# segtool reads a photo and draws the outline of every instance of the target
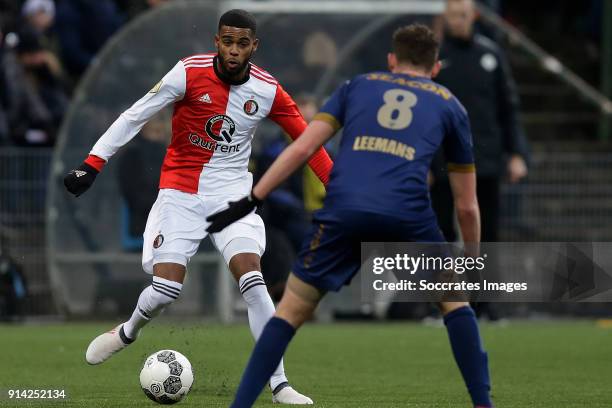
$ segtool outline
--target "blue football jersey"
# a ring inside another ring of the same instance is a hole
[[[458,100],[445,88],[429,79],[405,74],[375,72],[359,76],[345,83],[336,90],[315,118],[329,123],[337,129],[343,128],[342,138],[328,186],[324,209],[329,210],[353,209],[394,216],[418,222],[430,222],[436,218],[431,206],[427,178],[433,156],[439,148],[443,146],[450,171],[475,172],[471,135],[467,113]]]

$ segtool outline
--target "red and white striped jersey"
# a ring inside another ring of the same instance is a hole
[[[252,187],[252,176],[248,171],[248,163],[251,150],[251,141],[258,124],[267,117],[276,122],[295,140],[307,126],[294,101],[271,75],[254,64],[250,64],[249,73],[241,84],[230,84],[223,81],[216,69],[216,54],[204,54],[186,58],[178,62],[151,91],[122,114],[99,139],[92,149],[86,162],[99,170],[119,148],[130,141],[150,118],[170,103],[175,103],[172,121],[172,139],[167,151],[162,168],[159,187],[209,195],[246,195]],[[327,184],[332,163],[324,149],[320,149],[308,163],[323,182]]]

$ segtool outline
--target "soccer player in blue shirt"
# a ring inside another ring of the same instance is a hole
[[[387,56],[390,73],[376,72],[358,76],[339,87],[300,137],[283,152],[253,189],[250,196],[229,204],[229,208],[210,217],[209,232],[216,232],[251,212],[274,189],[292,173],[302,166],[313,153],[343,127],[343,135],[330,180],[323,209],[314,214],[312,230],[299,255],[275,315],[267,324],[257,342],[243,376],[232,407],[251,407],[280,360],[297,329],[310,318],[322,297],[329,290],[336,291],[349,282],[360,268],[360,243],[369,241],[444,242],[429,200],[427,176],[432,158],[441,145],[445,150],[456,211],[464,242],[475,244],[480,242],[480,224],[471,136],[467,113],[458,100],[446,89],[430,80],[439,72],[438,43],[428,27],[418,24],[400,28],[394,33],[392,52]],[[475,407],[492,407],[487,355],[483,349],[475,315],[467,302],[441,302],[439,306],[443,314],[453,353]]]

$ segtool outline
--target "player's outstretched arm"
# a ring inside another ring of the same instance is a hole
[[[335,130],[329,123],[319,120],[313,120],[307,127],[300,137],[288,146],[275,161],[262,177],[253,189],[253,195],[261,200],[265,198],[271,192],[275,189],[298,169],[304,165],[314,153],[335,134]]]
[[[279,125],[289,136],[294,141],[301,137],[307,126],[307,124],[301,114],[296,104],[287,92],[279,84],[272,108],[268,117]],[[323,147],[319,147],[310,157],[307,164],[326,187],[333,165],[333,163],[328,153]]]
[[[313,120],[307,127],[301,136],[281,153],[280,155],[262,177],[253,189],[250,195],[236,202],[229,202],[229,208],[208,217],[207,221],[211,223],[207,229],[209,233],[219,232],[229,225],[247,215],[260,204],[263,199],[299,168],[304,165],[313,154],[328,140],[334,135],[335,129],[325,121]]]
[[[449,171],[449,180],[451,187],[457,216],[464,243],[469,244],[469,243],[478,244],[480,240],[481,227],[480,222],[480,213],[476,193],[476,172],[457,172]]]
[[[78,167],[70,171],[64,178],[64,184],[68,191],[78,197],[90,188],[98,174],[107,162],[119,149],[130,141],[154,115],[170,104],[182,99],[185,93],[186,85],[186,75],[183,62],[179,61],[171,71],[143,97],[122,113],[119,117],[97,141],[86,160]]]

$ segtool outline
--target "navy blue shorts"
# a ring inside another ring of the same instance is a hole
[[[354,210],[330,211],[324,209],[314,213],[311,230],[307,235],[292,272],[303,281],[323,290],[330,291],[339,291],[343,285],[348,285],[361,266],[361,242],[445,242],[444,238],[435,219],[428,222],[416,224],[412,222],[387,215],[371,213]]]

